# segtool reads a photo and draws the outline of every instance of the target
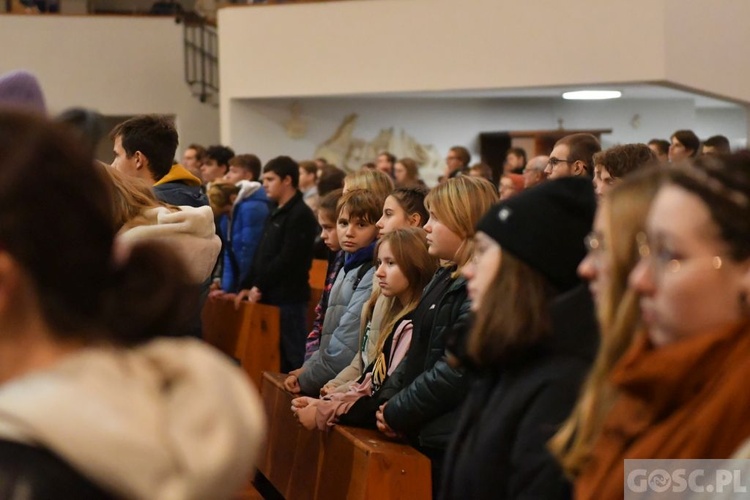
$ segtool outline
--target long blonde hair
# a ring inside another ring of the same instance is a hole
[[[608,379],[613,368],[628,348],[638,327],[640,313],[637,294],[627,286],[628,276],[639,260],[636,235],[644,230],[646,216],[663,176],[657,169],[647,169],[628,177],[606,194],[600,202],[599,210],[605,211],[608,228],[604,235],[604,250],[610,272],[609,286],[603,289],[597,304],[597,313],[601,334],[601,343],[591,371],[584,384],[576,406],[561,428],[549,442],[549,447],[569,477],[576,477],[585,465],[593,446],[601,431],[604,420],[618,395]]]
[[[113,221],[116,231],[150,223],[144,215],[146,210],[158,207],[166,207],[173,211],[180,210],[176,207],[160,202],[155,196],[150,185],[145,181],[135,177],[127,176],[109,166],[102,166],[111,182],[113,187],[113,194],[112,201],[114,210]]]
[[[469,176],[459,176],[441,183],[430,191],[425,198],[425,205],[430,213],[450,230],[461,238],[463,242],[451,261],[459,267],[453,274],[454,278],[458,276],[462,268],[471,258],[473,254],[473,240],[476,225],[481,218],[498,199],[497,191],[494,185],[485,179]]]

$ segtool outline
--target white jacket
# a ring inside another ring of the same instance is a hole
[[[210,207],[206,206],[197,208],[186,206],[181,206],[179,211],[172,212],[164,206],[146,210],[143,215],[149,223],[127,229],[119,233],[118,240],[127,245],[131,245],[139,241],[156,240],[165,242],[174,248],[187,267],[192,283],[202,283],[210,276],[221,248],[221,239],[216,235],[213,212]]]
[[[263,440],[265,421],[262,403],[244,373],[221,354],[195,339],[157,339],[137,348],[87,348],[71,355],[47,370],[35,372],[0,386],[0,438],[43,447],[55,453],[90,480],[119,497],[133,499],[181,500],[231,498],[250,476]]]

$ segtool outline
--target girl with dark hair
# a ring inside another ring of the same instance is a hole
[[[668,155],[669,161],[673,163],[681,161],[688,158],[692,158],[697,156],[700,150],[700,141],[696,134],[691,130],[677,130],[671,137]]]
[[[171,498],[176,499],[231,498],[246,478],[261,443],[264,417],[257,395],[243,374],[226,359],[196,340],[157,338],[188,317],[195,301],[183,263],[168,248],[153,241],[130,244],[116,240],[111,187],[91,159],[66,131],[41,119],[19,114],[0,113],[0,398],[0,484],[3,492],[23,492],[23,498]]]
[[[551,454],[546,449],[546,442],[569,413],[577,398],[579,386],[593,358],[596,342],[596,331],[591,296],[576,276],[576,268],[585,255],[584,237],[591,229],[596,203],[591,181],[580,177],[567,177],[545,183],[510,198],[491,208],[478,224],[475,239],[475,259],[463,269],[475,321],[468,339],[466,355],[459,360],[473,369],[476,379],[469,393],[447,454],[441,498],[504,499],[528,498],[561,499],[569,497],[569,486]]]
[[[429,217],[424,202],[429,190],[425,187],[417,185],[418,186],[404,187],[396,188],[385,200],[383,207],[383,214],[376,224],[380,231],[380,237],[398,228],[405,227],[423,227],[426,223]]]

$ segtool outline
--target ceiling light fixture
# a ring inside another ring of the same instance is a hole
[[[576,91],[566,92],[562,94],[563,99],[570,100],[603,100],[620,98],[623,94],[619,91],[609,90],[582,90]]]

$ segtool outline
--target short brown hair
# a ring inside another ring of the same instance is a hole
[[[238,166],[251,173],[254,181],[258,181],[261,176],[261,161],[255,154],[239,154],[230,159],[228,164],[231,166]]]
[[[468,150],[468,149],[462,146],[454,146],[450,148],[450,151],[454,153],[462,163],[464,167],[468,167],[471,160],[471,155]]]
[[[569,155],[568,160],[571,162],[580,161],[584,163],[586,172],[589,176],[593,176],[593,155],[601,150],[601,146],[598,139],[593,135],[585,133],[578,133],[566,136],[557,141],[556,145],[566,145],[569,150]]]
[[[302,161],[299,163],[299,167],[306,171],[307,174],[313,174],[317,180],[317,174],[318,168],[317,164],[313,161]]]
[[[172,119],[162,115],[141,115],[129,119],[116,125],[109,135],[112,140],[120,137],[123,148],[128,158],[132,157],[138,150],[148,159],[149,169],[153,177],[157,181],[164,177],[172,168],[174,157],[178,143],[178,135]]]
[[[192,143],[190,145],[185,148],[185,150],[187,150],[191,149],[195,151],[196,155],[196,160],[200,162],[203,162],[205,158],[206,152],[206,148],[198,144]]]
[[[593,157],[593,165],[600,165],[614,178],[621,178],[629,173],[656,161],[656,156],[646,144],[637,143],[635,144],[626,144],[613,147],[597,153]]]
[[[670,139],[675,139],[681,144],[688,150],[692,151],[689,157],[693,157],[697,156],[700,151],[700,140],[697,136],[693,131],[688,129],[678,130],[673,133]]]
[[[369,223],[374,224],[380,218],[382,209],[382,202],[379,196],[369,190],[361,189],[354,189],[344,194],[339,200],[337,204],[337,218],[343,209],[347,209],[349,217],[356,217]]]

